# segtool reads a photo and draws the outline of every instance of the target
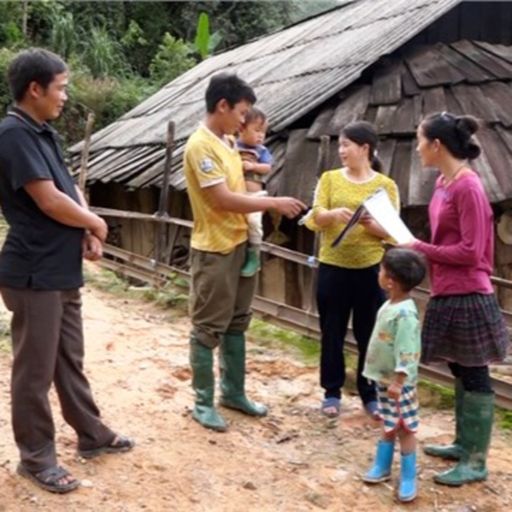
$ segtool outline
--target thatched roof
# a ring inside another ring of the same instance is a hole
[[[165,153],[164,143],[167,120],[175,120],[177,145],[172,168],[171,185],[179,190],[185,188],[181,158],[185,141],[204,114],[204,92],[211,75],[227,70],[236,72],[253,86],[259,99],[258,104],[268,115],[271,127],[270,142],[276,162],[267,186],[271,192],[281,191],[309,199],[316,179],[318,136],[324,133],[335,137],[343,123],[355,117],[364,117],[376,122],[385,141],[380,152],[401,187],[404,204],[424,204],[425,189],[413,176],[418,165],[413,152],[413,133],[418,117],[445,103],[448,110],[479,114],[473,107],[483,95],[485,100],[511,104],[509,48],[466,42],[457,45],[432,47],[401,55],[404,45],[461,2],[457,0],[356,0],[344,6],[208,59],[170,83],[117,121],[93,135],[89,168],[89,182],[118,182],[132,188],[161,184]],[[512,119],[508,106],[502,109],[501,118],[489,116],[492,108],[486,106],[484,119],[492,121],[494,128],[490,135],[482,134],[500,142],[499,151],[511,149],[507,121]],[[501,175],[501,167],[495,165],[496,156],[487,153],[490,189],[493,200],[500,200],[504,194],[512,197],[512,191]],[[81,145],[70,148],[76,159]],[[494,100],[488,95],[491,88],[494,92]],[[482,140],[486,150],[491,146]],[[498,181],[499,187],[493,185],[492,180]],[[332,154],[336,153],[333,139]]]

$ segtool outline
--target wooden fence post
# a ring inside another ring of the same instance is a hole
[[[175,121],[169,121],[167,126],[166,149],[162,186],[159,199],[159,205],[157,213],[157,216],[164,217],[168,215],[167,213],[170,175],[172,166],[173,151],[175,146],[174,134],[175,135]],[[157,237],[155,247],[155,260],[161,262],[165,259],[167,226],[165,223],[159,223]]]
[[[320,142],[318,154],[317,167],[317,177],[319,178],[326,169],[328,164],[328,160],[330,147],[330,138],[327,134],[320,137]],[[318,275],[318,271],[317,267],[312,266],[311,271],[311,275],[309,295],[310,299],[308,312],[317,312],[316,297],[316,288]],[[312,260],[312,263],[316,262],[319,248],[319,234],[315,232],[314,239],[313,252],[311,256]]]
[[[79,181],[78,185],[85,198],[85,192],[87,177],[87,169],[89,154],[93,125],[94,125],[95,117],[94,113],[90,112],[87,117],[84,139],[84,144],[82,148],[80,168],[79,175]]]

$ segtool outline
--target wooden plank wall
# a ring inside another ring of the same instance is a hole
[[[430,44],[438,42],[450,43],[462,39],[469,39],[486,41],[491,43],[512,44],[512,2],[498,1],[483,1],[479,2],[464,2],[450,11],[417,36],[413,38],[409,44]]]

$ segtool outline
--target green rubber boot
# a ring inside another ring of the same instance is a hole
[[[431,444],[424,447],[424,453],[431,456],[444,458],[450,460],[459,460],[462,454],[462,448],[461,444],[463,427],[462,422],[462,414],[464,398],[464,389],[462,385],[462,381],[459,379],[455,379],[455,409],[456,431],[455,439],[453,443],[449,445],[435,445]]]
[[[217,412],[214,406],[214,392],[215,384],[213,370],[213,350],[205,346],[192,336],[190,342],[190,363],[192,370],[192,386],[195,392],[196,396],[192,417],[204,427],[218,431],[227,431],[227,425],[224,419]]]
[[[463,408],[463,426],[461,443],[462,453],[458,464],[453,468],[434,476],[434,480],[438,483],[451,486],[458,486],[468,483],[485,480],[487,479],[488,473],[486,466],[486,460],[491,438],[491,434],[494,417],[494,393],[465,392]]]
[[[239,274],[243,277],[251,277],[257,274],[261,267],[260,264],[260,251],[259,247],[255,246],[249,246],[246,252],[246,258],[243,266]]]
[[[266,415],[268,411],[264,405],[253,402],[247,399],[245,395],[245,335],[241,332],[231,332],[225,334],[223,341],[220,347],[221,393],[220,404],[225,407],[238,410],[248,415],[261,417]]]

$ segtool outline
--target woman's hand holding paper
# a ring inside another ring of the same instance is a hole
[[[336,222],[343,223],[348,223],[352,217],[354,212],[348,208],[342,207],[331,210],[330,212],[333,216]]]

